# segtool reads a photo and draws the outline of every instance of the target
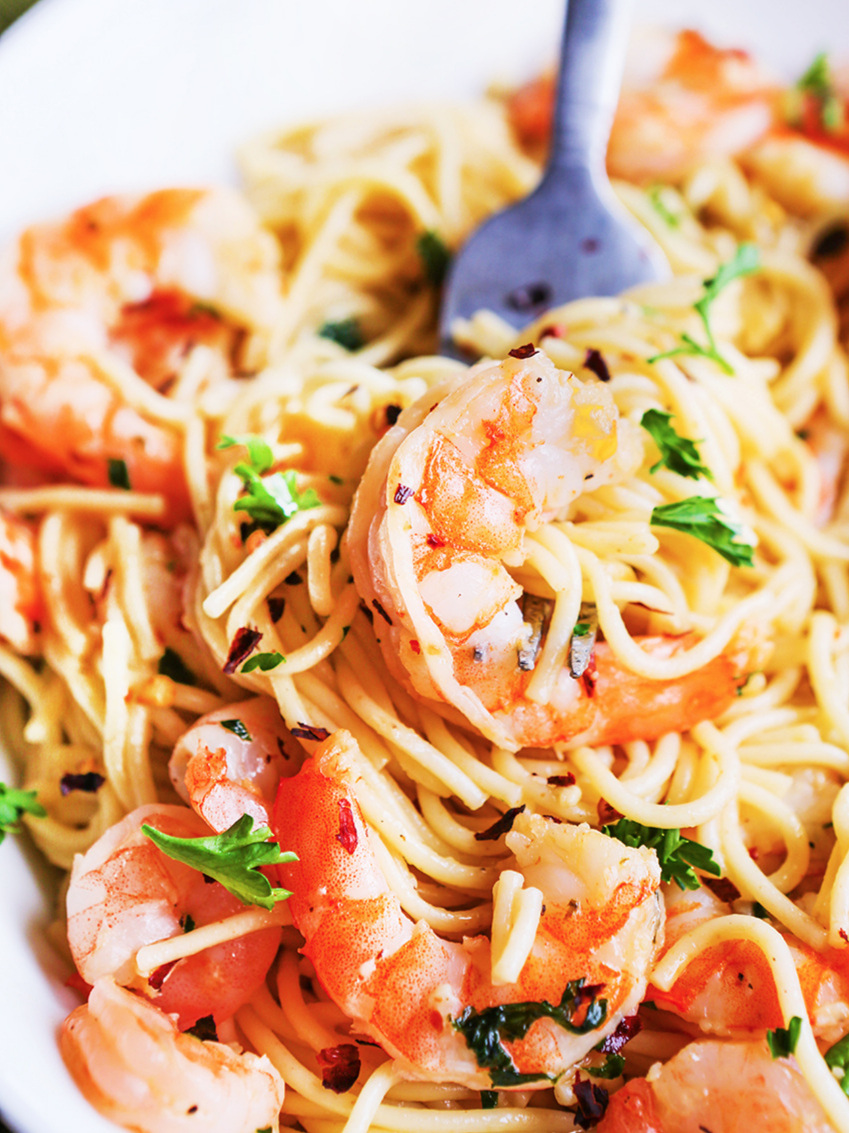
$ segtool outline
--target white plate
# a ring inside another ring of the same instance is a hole
[[[258,129],[348,107],[472,94],[494,78],[526,78],[555,54],[563,0],[341,0],[43,0],[0,39],[0,239],[27,223],[109,192],[236,178],[232,157],[236,144]],[[106,1133],[115,1128],[87,1107],[67,1075],[56,1048],[55,1030],[76,999],[62,984],[65,974],[42,939],[43,927],[49,917],[50,881],[19,839],[9,837],[0,848],[0,980],[3,1025],[0,1029],[0,1111],[20,1133]],[[818,50],[827,49],[849,60],[849,4],[844,0],[806,0],[805,4],[753,0],[635,0],[637,20],[698,27],[724,44],[749,46],[786,75],[798,74]],[[13,776],[0,750],[0,779]]]

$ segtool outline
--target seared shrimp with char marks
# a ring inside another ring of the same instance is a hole
[[[415,1078],[454,1081],[476,1089],[555,1079],[573,1068],[641,1002],[662,929],[658,864],[650,850],[629,848],[588,826],[561,825],[536,815],[519,815],[505,841],[525,884],[542,891],[542,911],[530,950],[516,982],[495,983],[492,976],[492,950],[488,937],[465,938],[461,944],[441,938],[424,922],[413,924],[390,891],[357,802],[357,752],[351,736],[341,731],[328,738],[296,776],[281,781],[274,813],[275,828],[300,860],[282,868],[282,880],[293,892],[290,903],[293,919],[305,938],[304,949],[328,995],[353,1019],[354,1030],[372,1036]],[[574,992],[573,1028],[546,1017],[529,1016],[526,1031],[499,1038],[498,1067],[487,1059],[469,1036],[475,1020],[485,1025],[485,1011],[498,1005],[562,1004]],[[594,1000],[601,1018],[588,1018],[588,999]]]
[[[629,421],[621,420],[610,390],[599,381],[583,383],[538,352],[496,364],[484,363],[436,388],[408,410],[375,448],[355,500],[347,539],[357,589],[376,613],[375,626],[388,668],[420,696],[452,704],[487,738],[507,749],[570,742],[603,744],[655,738],[720,714],[733,700],[751,659],[749,648],[734,648],[676,680],[649,680],[626,670],[606,643],[596,645],[594,684],[572,678],[564,665],[544,703],[528,696],[534,665],[521,662],[531,633],[522,608],[523,591],[508,569],[523,564],[525,533],[563,515],[579,494],[632,477],[642,459],[641,445]],[[644,651],[670,658],[695,643],[691,636],[640,638]]]
[[[219,883],[162,853],[140,828],[145,823],[169,835],[185,838],[208,836],[211,830],[187,807],[152,804],[136,809],[103,834],[86,853],[75,858],[67,895],[68,939],[72,957],[83,980],[92,985],[107,976],[126,986],[138,979],[133,962],[139,948],[241,912],[245,906]],[[161,1010],[175,1014],[183,1031],[210,1014],[219,1022],[232,1016],[259,988],[279,946],[281,930],[273,925],[178,960],[165,973],[159,971],[144,990]]]
[[[163,493],[169,504],[169,523],[188,515],[188,490],[183,464],[181,422],[154,393],[133,403],[122,390],[121,373],[166,395],[190,349],[205,345],[226,377],[238,369],[246,335],[270,332],[279,300],[278,257],[272,237],[262,230],[245,203],[232,191],[178,190],[158,191],[142,197],[110,197],[80,209],[62,222],[31,227],[0,259],[0,454],[7,463],[37,469],[45,479],[73,480],[102,487],[117,481],[138,491]]]
[[[106,976],[94,985],[87,1004],[76,1008],[63,1023],[59,1038],[63,1059],[83,1094],[100,1113],[127,1128],[145,1133],[247,1133],[277,1126],[278,1115],[284,1099],[285,1085],[269,1059],[249,1052],[237,1053],[229,1046],[181,1034],[171,1018],[138,995],[123,989]]]

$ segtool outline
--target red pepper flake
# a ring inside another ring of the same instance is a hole
[[[409,643],[411,651],[419,656],[421,653],[421,647],[419,642],[415,639],[411,639]]]
[[[267,601],[269,612],[272,622],[276,624],[281,618],[285,609],[285,598],[281,597],[269,597]]]
[[[394,502],[401,505],[405,504],[410,497],[414,495],[414,489],[406,486],[399,483],[399,484],[394,495]]]
[[[606,825],[614,823],[624,816],[603,798],[597,803],[597,811],[600,825]]]
[[[358,1047],[354,1044],[343,1043],[337,1046],[323,1049],[318,1052],[317,1059],[322,1077],[322,1085],[336,1093],[344,1093],[351,1089],[359,1075],[361,1065]]]
[[[849,943],[849,934],[844,928],[840,928],[839,931],[840,938],[846,943]]]
[[[239,627],[230,646],[227,659],[223,667],[223,673],[232,675],[254,650],[261,640],[262,634],[257,630],[246,627]]]
[[[178,961],[172,961],[162,965],[152,972],[148,978],[148,982],[151,987],[156,990],[160,990],[168,975]]]
[[[379,601],[376,598],[372,600],[372,605],[377,612],[390,626],[393,624],[391,619]]]
[[[523,804],[508,810],[491,826],[483,831],[477,832],[474,836],[477,841],[497,840],[511,830],[516,817],[525,810],[525,805]]]
[[[509,351],[509,356],[523,360],[532,357],[537,351],[533,343],[528,343],[515,348]]]
[[[594,348],[591,348],[587,350],[584,362],[584,367],[592,372],[602,381],[607,382],[612,378],[608,367],[600,351]]]
[[[568,334],[568,326],[564,323],[550,324],[543,328],[540,334],[540,338],[551,337],[559,339],[565,339]]]
[[[641,1031],[643,1026],[641,1018],[636,1014],[622,1018],[614,1031],[605,1038],[599,1048],[602,1053],[619,1053],[629,1041]]]
[[[703,885],[709,888],[719,900],[730,903],[740,898],[741,894],[739,890],[729,878],[704,876],[700,878]]]
[[[573,772],[568,772],[563,775],[556,775],[547,777],[547,785],[555,787],[567,787],[576,784],[576,778]]]
[[[301,739],[306,739],[320,742],[328,738],[330,732],[326,729],[322,727],[314,726],[299,721],[297,727],[291,729],[291,736]]]
[[[340,830],[335,837],[346,852],[352,855],[358,846],[358,836],[350,800],[342,797],[339,801]]]
[[[74,791],[77,790],[89,793],[96,793],[105,782],[105,777],[101,774],[96,772],[78,773],[68,773],[63,775],[60,781],[60,792],[63,797]]]
[[[582,1129],[588,1129],[597,1124],[605,1114],[609,1101],[609,1094],[606,1089],[576,1075],[573,1088],[578,1104],[578,1108],[575,1118],[575,1124]]]
[[[439,548],[446,545],[446,540],[445,540],[433,533],[427,533],[426,541],[429,546],[433,548]]]

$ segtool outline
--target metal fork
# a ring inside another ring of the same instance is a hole
[[[607,178],[604,162],[609,133],[616,105],[628,35],[630,0],[568,0],[563,35],[550,152],[546,171],[538,187],[527,198],[490,218],[473,234],[454,259],[446,280],[440,323],[442,353],[459,355],[449,333],[455,320],[487,308],[517,327],[527,324],[548,308],[579,297],[614,295],[628,287],[669,275],[668,264],[657,246],[617,201]]]

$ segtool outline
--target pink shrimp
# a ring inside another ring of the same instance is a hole
[[[675,34],[654,29],[636,37],[629,51],[620,99],[613,123],[607,157],[610,174],[633,181],[678,178],[695,164],[717,154],[736,154],[746,149],[765,134],[772,124],[779,90],[744,51],[714,48],[696,31],[685,30]],[[507,112],[521,141],[537,150],[550,134],[554,86],[553,76],[545,76],[512,95]]]
[[[485,736],[507,749],[564,742],[601,744],[653,738],[715,716],[731,704],[753,657],[753,647],[737,643],[702,667],[674,681],[646,679],[626,670],[605,642],[595,647],[593,681],[573,679],[564,666],[544,704],[527,695],[536,659],[524,660],[531,632],[521,606],[522,590],[508,570],[523,562],[525,533],[562,514],[579,494],[632,475],[641,460],[641,443],[619,415],[609,389],[599,381],[583,384],[538,352],[519,353],[500,364],[484,363],[438,387],[405,412],[373,452],[355,500],[348,536],[353,572],[361,596],[376,613],[375,628],[389,670],[419,695],[454,705]],[[644,637],[639,645],[658,657],[671,657],[695,643],[688,637]]]
[[[136,809],[104,833],[85,854],[75,858],[67,893],[68,942],[81,979],[92,985],[107,976],[126,986],[136,979],[134,955],[142,946],[170,938],[241,911],[245,906],[217,882],[209,882],[201,873],[164,855],[140,829],[144,822],[172,836],[189,837],[208,835],[211,830],[188,808],[153,803]],[[251,998],[261,984],[279,946],[281,929],[271,926],[179,960],[165,972],[156,972],[144,991],[161,1010],[177,1015],[182,1030],[211,1014],[217,1022],[226,1019]]]
[[[442,939],[424,922],[412,923],[389,890],[357,802],[356,746],[347,732],[330,736],[296,776],[280,781],[273,825],[301,860],[282,869],[283,883],[293,890],[290,905],[294,921],[305,937],[304,949],[328,995],[353,1019],[354,1030],[373,1036],[413,1077],[460,1082],[474,1088],[517,1085],[566,1073],[640,1004],[656,948],[661,919],[657,894],[660,873],[652,852],[632,849],[586,826],[561,825],[540,816],[519,814],[506,841],[526,882],[543,890],[544,904],[533,945],[516,982],[497,986],[492,983],[490,940],[482,936],[456,943]],[[607,1002],[603,1021],[576,1034],[547,1018],[537,1018],[522,1037],[502,1040],[502,1075],[474,1052],[459,1024],[497,1005],[565,1001],[577,990],[574,1018],[580,1026],[589,994]],[[583,980],[588,991],[582,996],[573,981]]]
[[[268,1058],[246,1052],[239,1054],[226,1045],[181,1034],[171,1018],[141,997],[120,987],[108,978],[101,978],[93,987],[87,1004],[77,1008],[63,1023],[59,1038],[62,1055],[79,1088],[92,1105],[106,1117],[140,1133],[191,1133],[200,1128],[206,1133],[253,1133],[264,1128],[275,1128],[284,1098],[284,1083]]]
[[[0,640],[5,640],[18,652],[29,654],[37,651],[39,630],[44,618],[44,606],[37,570],[36,537],[33,525],[10,513],[0,510]]]
[[[652,1077],[632,1080],[612,1097],[603,1119],[595,1127],[597,1133],[749,1133],[755,1130],[773,1133],[834,1133],[834,1129],[807,1084],[793,1058],[772,1058],[765,1042],[725,1042],[706,1040],[688,1044]]]
[[[109,371],[123,368],[165,395],[189,349],[199,343],[209,348],[229,375],[237,365],[245,332],[269,324],[276,309],[278,283],[275,245],[237,196],[226,191],[165,190],[142,197],[106,198],[76,212],[63,222],[30,227],[0,262],[0,453],[7,463],[35,468],[47,479],[69,479],[101,487],[117,479],[139,491],[162,493],[169,504],[169,523],[188,515],[188,490],[183,466],[182,430],[177,421],[127,404]]]
[[[650,986],[647,998],[709,1033],[727,1037],[745,1037],[781,1026],[783,1018],[770,966],[761,949],[745,939],[709,946],[689,964],[667,992]],[[835,948],[819,952],[785,932],[784,936],[792,953],[814,1033],[829,1044],[838,1041],[849,1027],[849,957]],[[666,935],[664,951],[696,925],[732,912],[731,908],[704,887],[694,892],[681,892],[670,886],[666,895]]]
[[[169,773],[176,791],[216,831],[224,831],[246,812],[259,824],[268,824],[278,782],[290,762],[293,767],[304,754],[283,723],[276,703],[269,698],[253,698],[212,712],[200,718],[178,741],[169,763]]]

